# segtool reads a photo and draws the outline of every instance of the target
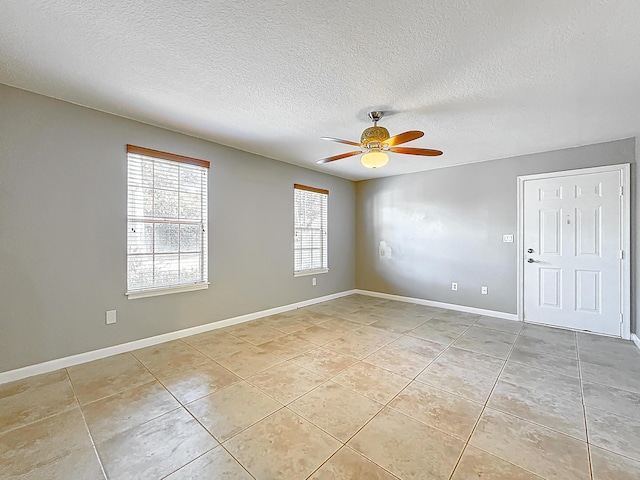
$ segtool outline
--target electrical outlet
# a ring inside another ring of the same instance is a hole
[[[116,323],[116,310],[109,310],[111,311],[106,311],[106,314],[105,321],[107,325]]]
[[[314,276],[312,279],[312,286],[316,286],[317,284],[317,280]]]
[[[452,282],[451,287],[452,291],[457,291],[458,289],[458,284],[456,282]]]
[[[488,287],[486,286],[482,286],[481,289],[481,294],[486,295],[488,294]]]

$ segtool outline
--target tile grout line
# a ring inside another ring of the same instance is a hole
[[[316,375],[321,376],[321,374],[312,370],[308,368],[293,362],[293,359],[299,356],[320,348],[324,348],[324,345],[334,340],[331,340],[321,345],[310,342],[314,347],[307,351],[308,352],[303,352],[290,358],[286,358],[281,362],[271,366],[263,370],[256,372],[245,378],[241,377],[219,363],[215,360],[210,357],[203,352],[197,349],[197,347],[193,346],[191,347],[197,350],[201,353],[209,358],[214,362],[220,365],[224,368],[240,378],[240,381],[243,381],[255,388],[267,396],[281,405],[279,409],[262,418],[238,432],[224,441],[225,442],[229,440],[239,434],[243,432],[257,423],[285,408],[292,411],[294,414],[298,415],[315,426],[319,428],[317,425],[296,412],[287,407],[289,405],[305,395],[325,384],[329,383],[334,378],[346,370],[346,369],[342,370],[334,375],[330,376],[322,382],[303,394],[296,397],[292,400],[286,403],[282,403],[282,402],[275,398],[267,392],[262,390],[261,388],[250,381],[250,378],[256,375],[258,375],[272,368],[275,368],[284,364],[290,361],[295,365],[303,369]],[[222,388],[202,397],[203,398],[231,386],[232,385],[227,386]],[[259,345],[254,345],[246,340],[239,337],[235,337],[251,345],[259,348]],[[353,364],[346,368],[347,369],[354,365],[362,361],[354,357],[350,357],[355,359],[357,361]],[[299,331],[304,330],[304,328],[292,333],[288,334],[285,333],[283,336],[292,335]],[[351,332],[346,332],[343,336],[337,338],[341,338],[349,334]],[[328,432],[325,432],[330,435],[337,440],[342,442]],[[356,330],[363,327],[368,325],[362,325],[355,329]],[[321,324],[311,325],[316,326],[327,322],[321,322]],[[223,442],[219,442],[221,446]],[[235,335],[228,333],[230,335],[235,336]],[[204,425],[201,426],[206,429]],[[324,432],[326,430],[320,429]],[[330,318],[328,321],[334,318]],[[234,382],[235,384],[240,382]],[[162,383],[159,379],[157,380]],[[310,326],[306,328],[311,328]],[[192,401],[188,403],[193,403]],[[267,343],[268,342],[262,342]]]
[[[334,454],[343,447],[346,446],[349,441],[353,438],[354,434],[347,439],[349,440],[344,441],[339,438],[322,427],[318,425],[313,421],[309,419],[302,414],[295,411],[287,406],[288,407],[284,407],[293,414],[299,417],[306,422],[307,422],[324,433],[332,438],[342,445],[340,447]],[[380,410],[371,418],[373,418],[382,410]],[[326,461],[322,463],[322,465],[327,462]]]
[[[374,364],[369,364],[410,380],[408,384],[386,404],[391,402],[398,395],[404,391],[411,382],[416,381],[416,378],[422,373],[451,347],[452,347],[454,342],[456,341],[470,329],[475,323],[471,325],[450,343],[446,345],[434,341],[412,336],[408,334],[426,323],[432,319],[438,317],[432,317],[413,329],[403,334],[399,337],[369,354],[359,361],[364,362],[368,358],[397,340],[403,337],[408,337],[433,343],[444,346],[444,349],[439,353],[424,367],[414,376],[411,377],[402,375],[396,372]]]
[[[309,419],[308,419],[301,414],[287,407],[292,412],[333,438],[343,445],[328,458],[316,469],[309,475],[312,475],[323,466],[336,454],[343,448],[349,448],[367,460],[386,471],[390,473],[388,470],[377,463],[372,459],[366,456],[362,453],[354,449],[347,444],[363,429],[381,413],[386,408],[388,404],[382,404],[382,402],[376,402],[383,406],[368,420],[360,427],[345,441],[343,441]],[[329,382],[332,379],[328,379],[325,383]],[[370,398],[360,394],[361,395],[368,399]],[[313,391],[318,387],[314,387]],[[395,477],[397,475],[391,474]]]
[[[222,444],[189,410],[164,384],[140,359],[131,352],[130,352],[134,357],[149,373],[162,388],[178,402],[179,406],[158,416],[139,424],[142,425],[179,409],[184,410],[197,423],[204,429],[206,433],[212,437],[218,444],[218,445],[204,452],[165,476],[162,478],[166,478],[184,467],[218,447],[222,447]],[[220,365],[212,359],[189,344],[183,341],[187,345],[204,355],[216,364]],[[222,390],[239,382],[235,382],[216,391]],[[203,364],[200,364],[190,367],[193,368],[197,367]],[[238,462],[241,467],[246,470],[244,466]],[[204,398],[206,395],[200,398]],[[231,456],[236,460],[235,457]],[[186,369],[181,371],[186,371]]]
[[[428,365],[423,368],[416,376],[412,378],[410,377],[403,377],[409,379],[410,379],[409,383],[404,387],[396,394],[392,397],[385,403],[384,403],[382,408],[366,422],[359,428],[354,432],[344,444],[343,446],[345,447],[352,448],[347,445],[347,444],[370,423],[386,408],[388,408],[401,414],[402,415],[406,416],[411,419],[415,420],[422,424],[427,425],[422,422],[411,417],[390,407],[389,404],[405,391],[417,377],[418,376],[430,365],[435,361],[443,354],[448,350],[453,343],[471,328],[475,323],[475,322],[466,329],[454,340],[447,346],[437,355],[430,361]],[[358,450],[353,450],[362,456],[364,458],[378,466],[384,470],[387,471],[385,468],[379,465],[373,460],[366,456],[362,453],[357,451]],[[430,425],[428,425],[428,426],[445,434],[452,437],[453,438],[458,438],[450,434]],[[410,332],[406,332],[406,333],[401,335],[398,339],[403,337],[404,336],[409,336],[412,338],[419,338],[417,337],[411,337],[411,336],[407,334]],[[417,328],[432,319],[430,318],[422,324],[415,328]],[[388,370],[386,370],[397,375],[400,375],[396,373]],[[363,359],[359,361],[364,361],[368,356]],[[369,356],[374,354],[375,352],[369,355]],[[311,424],[315,425],[312,421]],[[395,476],[395,473],[391,475]],[[437,317],[433,317],[431,318],[435,318]],[[437,342],[433,342],[431,343],[435,343]],[[383,348],[385,347],[381,347],[381,349]],[[379,367],[377,368],[381,368],[383,367]],[[326,463],[326,461],[322,464]],[[416,329],[411,330],[412,331]],[[360,392],[355,392],[358,393]]]
[[[159,478],[163,480],[165,479],[177,472],[184,467],[194,462],[210,452],[221,446],[220,444],[204,452],[188,462],[167,474]]]
[[[15,432],[15,431],[25,427],[32,426],[37,423],[46,420],[50,419],[60,414],[69,412],[76,407],[72,406],[60,411],[55,412],[37,419],[11,428],[0,432],[0,436],[11,433]],[[67,370],[65,368],[58,370]],[[52,373],[51,371],[47,373]]]
[[[335,439],[344,446],[346,445],[339,439],[298,413],[287,407],[289,405],[301,397],[323,385],[329,382],[345,370],[342,370],[335,375],[331,376],[307,392],[295,398],[286,404],[276,399],[271,395],[252,383],[249,379],[254,376],[264,372],[267,370],[280,366],[298,356],[303,355],[309,352],[323,347],[323,345],[314,344],[313,342],[308,342],[315,346],[314,348],[293,357],[285,359],[281,362],[259,371],[252,374],[248,377],[244,378],[238,375],[213,359],[207,356],[205,352],[200,352],[232,373],[240,378],[240,381],[246,383],[271,399],[280,405],[280,408],[259,419],[255,422],[235,433],[233,435],[221,442],[212,434],[209,431],[185,406],[183,407],[219,444],[219,446],[223,447],[235,461],[253,477],[246,467],[224,446],[224,444],[260,422],[285,409],[324,432],[328,435]],[[234,382],[234,384],[226,386],[200,398],[202,398],[211,395],[227,388],[241,382]],[[301,365],[291,362],[295,365],[316,375],[320,375],[320,374]],[[259,347],[239,337],[236,337],[252,346]],[[288,333],[282,336],[290,335]],[[192,403],[198,400],[196,400],[188,403]]]
[[[385,468],[380,465],[373,460],[349,446],[347,444],[362,430],[382,412],[386,408],[392,408],[388,405],[409,386],[416,378],[405,377],[401,375],[401,377],[409,379],[408,384],[404,387],[396,394],[392,397],[385,403],[379,402],[368,397],[348,387],[338,384],[344,388],[347,388],[352,391],[366,398],[377,402],[382,405],[382,408],[360,427],[344,442],[310,420],[298,413],[285,406],[289,410],[293,413],[299,416],[314,426],[332,437],[342,444],[342,446],[328,458],[310,474],[307,478],[308,478],[316,472],[343,448],[349,448],[367,460],[389,473],[393,476],[397,478],[394,474],[390,472]],[[360,362],[364,362],[364,360],[378,351],[392,343],[397,340],[405,336],[409,336],[408,331],[390,342],[371,353],[362,359],[358,360],[357,362],[342,370],[335,375],[329,378],[324,382],[303,395],[297,398],[299,398],[307,394],[325,384],[329,382],[352,366]],[[448,349],[450,345],[449,345],[432,360],[429,365],[434,361]],[[431,319],[428,319],[420,325],[414,328],[417,328],[423,324],[428,322]],[[464,334],[472,326],[469,326],[460,336]],[[392,372],[383,368],[385,370],[396,375],[400,375],[395,372]],[[450,436],[450,433],[442,432]],[[424,369],[415,376],[417,377]],[[398,412],[404,415],[402,412]],[[413,338],[418,338],[416,337],[410,337]],[[442,431],[437,429],[435,430]],[[414,329],[410,330],[413,331]],[[396,411],[395,409],[392,410]]]
[[[203,428],[205,432],[213,438],[218,444],[175,470],[162,478],[165,478],[210,452],[219,447],[223,448],[252,478],[255,478],[241,462],[226,449],[221,441],[211,433],[193,413],[171,392],[153,372],[136,357],[135,357],[143,366],[156,380],[178,403],[179,407],[154,418],[159,418],[167,413],[173,412],[179,408],[183,409],[193,420]],[[228,438],[225,442],[245,431],[252,426],[284,408],[284,405],[277,409],[277,410],[262,418]],[[240,382],[235,382],[190,402],[191,403],[223,390]],[[229,371],[231,371],[195,348],[186,342],[183,342],[200,353],[204,355],[212,361]],[[242,382],[246,380],[238,375],[233,374],[239,377]],[[147,419],[143,424],[151,421]],[[202,364],[191,367],[194,368]]]
[[[423,372],[441,356],[453,346],[456,341],[469,331],[472,327],[476,325],[479,319],[478,318],[450,343],[423,368],[418,374],[411,378],[409,383],[404,387],[385,404],[383,408],[370,419],[351,436],[347,442],[351,441],[354,437],[372,421],[386,408],[388,408],[430,427],[447,435],[453,438],[458,439],[458,438],[442,430],[431,425],[429,425],[406,414],[397,410],[390,406],[390,403],[405,391],[416,379]],[[473,433],[484,411],[484,406],[466,442],[451,473],[450,480],[454,473]],[[500,375],[506,364],[507,360],[505,359],[501,370],[491,391],[492,392],[496,385]],[[417,338],[422,340],[431,341],[408,335],[412,331],[416,329],[414,328],[410,331],[403,334],[400,338],[403,336],[408,336],[412,338]],[[520,334],[518,332],[516,339],[512,345],[507,358],[511,353]],[[418,328],[434,318],[440,318],[435,316],[430,318],[417,327]],[[376,464],[374,461],[363,455],[361,455]],[[485,402],[485,406],[491,394],[491,392]],[[436,342],[430,341],[433,343],[438,343]],[[410,378],[409,376],[404,378]],[[433,387],[439,390],[437,387]],[[344,446],[347,446],[346,442]],[[361,361],[364,361],[366,358]]]
[[[105,479],[108,479],[107,473],[102,460],[98,451],[97,446],[87,422],[86,418],[78,397],[74,386],[67,368],[64,368],[66,375],[72,389],[74,396],[76,402],[81,415],[95,454],[98,460],[99,465],[103,475]]]
[[[141,423],[141,425],[150,421],[158,418],[181,408],[195,420],[198,424],[202,426],[209,435],[220,445],[222,444],[202,423],[199,419],[195,417],[187,407],[190,404],[233,386],[243,381],[247,382],[245,379],[237,375],[240,381],[232,383],[199,398],[185,404],[182,403],[162,382],[156,375],[143,364],[143,365],[168,394],[170,395],[178,402],[179,406],[158,416]],[[279,402],[278,403],[282,406],[270,414],[257,421],[259,421],[282,409],[283,405]],[[256,423],[256,422],[238,432],[228,439],[226,441],[245,430]],[[251,385],[252,387],[256,388],[255,386]],[[197,365],[191,368],[199,366]]]
[[[91,430],[88,426],[83,408],[87,406],[114,396],[119,395],[131,390],[158,382],[171,396],[175,398],[179,405],[169,410],[136,425],[133,425],[126,430],[141,425],[163,416],[168,413],[173,412],[184,406],[181,403],[147,367],[131,352],[123,352],[126,354],[131,354],[133,358],[154,378],[141,384],[134,385],[106,396],[95,399],[85,404],[80,403],[75,387],[67,368],[59,369],[65,371],[74,395],[74,397],[86,427],[89,433],[90,439],[95,452],[98,457],[103,474],[105,470],[97,448],[97,444],[94,439]],[[71,411],[73,407],[67,410],[61,411],[25,425],[26,426],[51,418],[57,415]],[[49,464],[56,463],[51,461]]]
[[[594,480],[593,479],[593,468],[591,454],[591,446],[589,440],[589,435],[587,419],[587,413],[584,396],[584,387],[582,375],[582,370],[580,356],[580,348],[578,340],[578,336],[574,331],[574,335],[576,343],[576,348],[578,367],[580,386],[581,398],[583,410],[583,414],[585,431],[585,435],[587,450],[587,457],[589,468],[590,479]]]
[[[541,423],[537,421],[531,420],[520,415],[507,411],[504,409],[493,406],[488,408],[492,410],[523,421],[530,424],[540,427],[545,430],[548,430],[552,432],[568,438],[576,440],[583,443],[586,443],[584,439],[578,437],[573,434],[570,434],[565,432]]]
[[[432,364],[447,351],[452,347],[454,343],[470,329],[477,321],[468,327],[439,353],[423,368],[413,377],[406,377],[390,370],[384,369],[384,367],[378,367],[390,372],[404,377],[410,379],[409,383],[404,387],[384,405],[387,406],[410,385],[413,381],[417,381],[417,377],[421,374]],[[403,336],[407,336],[409,337],[427,341],[441,345],[440,343],[431,341],[431,340],[422,339],[419,337],[414,337],[408,334],[415,329],[402,335]],[[425,324],[433,318],[438,318],[436,317],[432,317],[416,328],[416,329]],[[377,352],[377,351],[364,358],[362,361],[366,360],[370,356]]]
[[[401,480],[399,477],[380,465],[356,450],[345,443],[319,466],[308,475],[304,480],[310,480],[312,476],[316,473],[326,464],[333,458],[341,451],[346,448],[350,450],[360,457],[373,464],[387,473],[392,477],[397,480]]]
[[[478,426],[487,407],[487,405],[507,364],[508,360],[512,353],[524,327],[523,323],[508,353],[492,387],[484,403],[481,411],[466,441],[455,465],[448,479],[452,480],[455,473],[474,433]],[[503,458],[495,456],[498,458]],[[517,466],[521,468],[523,467]]]
[[[220,448],[224,449],[231,458],[238,463],[242,469],[244,469],[251,478],[256,479],[256,477],[249,471],[247,467],[241,463],[239,459],[234,456],[221,442],[219,445]]]
[[[529,338],[529,337],[523,334],[523,328],[521,328],[521,329],[516,335],[516,339],[513,344],[511,348],[499,375],[498,378],[494,384],[494,388],[492,388],[491,392],[485,403],[485,407],[483,407],[483,413],[486,407],[486,404],[494,390],[500,375],[501,375],[508,362],[510,357],[512,354],[518,339],[522,336]],[[539,425],[545,428],[553,430],[563,435],[565,435],[571,437],[573,437],[572,436],[562,432],[552,429],[548,426],[542,425],[536,422],[533,422],[530,420],[525,419],[516,415],[513,415],[516,417],[531,423]],[[495,456],[500,459],[525,470],[525,471],[529,471],[521,466],[514,464],[513,463],[503,459],[490,452],[486,452],[493,456]],[[581,378],[581,370],[580,363],[578,363],[578,368],[580,380],[582,380]],[[544,371],[551,371],[539,366],[537,366],[533,368],[535,368]],[[469,437],[469,441],[471,437],[477,426],[477,423],[479,423],[480,417],[479,417],[478,421],[474,427],[474,428],[471,435]],[[577,337],[574,332],[574,338],[576,338],[576,348],[577,346]],[[564,374],[560,374],[559,372],[554,372],[560,375],[564,376]],[[572,438],[575,438],[580,441],[585,441],[574,437]],[[468,445],[468,441],[466,446],[465,444],[465,451]],[[452,346],[454,345],[452,343],[447,349]],[[455,474],[455,469],[452,473],[452,476],[454,472]],[[504,332],[507,333],[514,333],[512,332]],[[496,328],[496,331],[503,331],[501,330],[497,330]],[[521,363],[519,362],[514,362],[519,364]],[[528,366],[530,366],[526,364],[522,365]],[[586,421],[586,414],[585,416],[585,423]],[[582,385],[582,381],[581,382],[581,387]],[[514,414],[510,414],[508,415],[512,415]],[[487,327],[482,327],[485,328]],[[590,457],[589,460],[590,462]]]
[[[420,337],[415,337],[409,334],[426,323],[434,318],[439,318],[437,317],[432,317],[427,320],[413,329],[403,334],[395,340],[398,340],[403,337],[409,337],[444,346],[444,349],[439,353],[423,368],[413,377],[404,377],[410,379],[410,383],[416,380],[420,375],[423,372],[434,362],[439,358],[463,335],[475,324],[475,322],[467,327],[465,330],[447,345]],[[363,362],[372,355],[393,343],[392,341],[386,345],[373,352],[362,359],[361,362]],[[405,376],[383,367],[380,367],[371,363],[369,364],[400,376],[403,377]]]
[[[458,464],[462,456],[462,455],[466,449],[469,444],[469,442],[473,433],[477,427],[477,426],[484,411],[491,395],[497,384],[500,377],[500,376],[506,367],[509,358],[513,352],[514,349],[518,339],[519,338],[523,335],[522,333],[523,329],[523,325],[520,330],[515,336],[516,337],[509,351],[501,369],[500,372],[497,377],[493,387],[487,398],[483,407],[483,409],[471,433],[468,438],[462,453],[461,454],[458,460]],[[434,362],[436,359],[442,355],[453,346],[454,346],[455,341],[467,332],[470,328],[474,326],[474,325],[480,327],[479,325],[476,325],[477,321],[471,325],[455,339],[455,340],[445,347],[445,349],[433,359],[430,363],[430,364]],[[519,465],[517,465],[509,461],[502,459],[502,458],[490,453],[491,452],[486,452],[493,456],[512,465],[513,465],[526,471],[530,471],[525,468]],[[411,382],[415,380],[419,374],[411,380],[396,396],[396,397],[401,394],[411,383]],[[403,336],[407,336],[413,337],[409,334],[413,330],[406,332],[398,338],[400,338]],[[389,407],[389,404],[395,397],[394,397],[384,406],[393,409],[394,411],[396,410],[391,407]],[[489,330],[495,330],[501,332],[503,332],[503,330],[489,328]],[[360,428],[356,434],[363,428],[367,425],[366,424]],[[422,373],[428,366],[419,372]],[[360,361],[365,361],[367,357],[366,357]],[[372,417],[367,424],[374,419]],[[446,432],[442,432],[448,435],[451,435]],[[424,322],[423,322],[422,326],[423,324],[428,322],[428,320]],[[455,472],[455,468],[452,474],[452,476]],[[513,332],[504,332],[507,333],[512,333],[513,335]],[[531,422],[535,424],[537,422]],[[414,337],[412,338],[417,338],[419,337]],[[562,432],[557,432],[560,433],[564,433]],[[381,367],[379,368],[383,368],[385,367]],[[456,463],[456,467],[457,469],[457,465]],[[418,328],[419,326],[415,327]],[[486,327],[482,327],[485,328],[486,330]],[[438,430],[440,429],[435,428]],[[541,367],[536,367],[539,368]],[[541,369],[544,370],[546,369]],[[391,372],[394,373],[396,372]],[[377,413],[376,416],[378,415]],[[422,423],[424,422],[419,422]],[[549,427],[544,427],[547,428]]]
[[[498,409],[494,409],[513,417],[518,418],[532,424],[537,425],[545,429],[553,431],[561,435],[569,437],[577,440],[584,443],[588,443],[587,444],[588,449],[589,447],[588,441],[581,439],[569,434],[555,429],[546,425],[527,419],[515,414]],[[562,376],[566,376],[570,378],[576,378],[561,373],[546,369],[546,368],[538,366],[534,366],[520,363],[521,362],[514,361],[514,363],[527,366],[534,369],[552,373]],[[522,337],[529,338],[536,338],[534,337],[530,337],[523,333],[524,329],[524,323],[521,331],[517,334],[517,338],[512,348],[503,367],[503,371],[505,366],[510,361],[510,357],[515,348],[518,338]],[[525,468],[519,465],[515,464],[500,457],[490,452],[485,452],[487,453],[527,471],[530,471]],[[578,364],[579,379],[581,380],[580,376],[581,372],[579,359],[577,355],[576,357]],[[576,349],[578,348],[577,343],[577,337],[576,332],[572,332],[576,341]],[[493,388],[492,391],[487,400],[488,401],[493,392]],[[538,351],[538,352],[547,354],[546,352]],[[581,395],[582,393],[582,381],[581,383]],[[530,472],[535,475],[539,476],[541,475]],[[586,425],[586,414],[585,416],[585,427]],[[588,459],[590,464],[590,454]],[[481,447],[480,450],[485,451]]]
[[[348,336],[352,332],[350,332],[334,340],[328,342],[321,347],[325,348],[333,352],[353,358],[355,358],[359,361],[363,361],[366,358],[376,353],[389,345],[404,336],[402,333],[399,337],[394,338],[385,344],[368,353],[361,359],[345,353],[338,351],[326,346],[336,340],[338,340]],[[360,329],[355,329],[358,330]]]
[[[104,400],[110,397],[124,393],[124,392],[150,384],[156,381],[158,381],[154,374],[134,355],[132,351],[130,352],[125,352],[115,355],[129,355],[145,370],[150,374],[153,378],[138,384],[128,386],[120,390],[115,391],[101,397],[93,399],[90,401],[83,404],[80,403],[81,408],[88,405]],[[73,382],[69,373],[68,372],[68,366],[66,369],[72,384]],[[73,368],[85,364],[79,364],[69,368]],[[98,359],[97,362],[104,359]],[[112,358],[110,357],[104,357],[107,358]]]
[[[288,406],[305,395],[330,382],[334,378],[360,361],[358,360],[353,364],[337,373],[328,377],[320,383],[301,395],[286,403],[282,402],[250,381],[250,378],[265,372],[270,369],[283,365],[285,363],[290,362],[294,365],[313,374],[321,377],[321,374],[309,368],[294,362],[293,359],[297,357],[318,349],[322,347],[316,345],[314,348],[288,359],[281,363],[255,373],[243,380],[267,396],[290,410],[308,421],[305,417],[290,409]]]
[[[453,340],[448,345],[444,346],[445,348],[438,354],[422,369],[415,376],[411,377],[400,376],[409,380],[409,381],[397,394],[392,397],[385,403],[374,400],[382,405],[382,408],[370,419],[366,422],[353,434],[344,442],[333,435],[302,415],[290,409],[288,406],[295,401],[303,396],[332,381],[338,376],[346,370],[354,365],[361,362],[365,362],[366,358],[374,354],[378,351],[386,347],[390,344],[404,337],[416,338],[422,340],[430,341],[419,337],[414,337],[408,334],[412,331],[429,322],[429,320],[439,317],[433,316],[423,322],[419,325],[407,332],[399,334],[399,336],[389,341],[389,342],[370,353],[364,358],[360,359],[353,357],[356,361],[354,364],[329,377],[325,381],[311,389],[311,390],[297,397],[293,400],[274,412],[259,420],[250,426],[241,431],[244,431],[259,422],[285,408],[290,411],[294,414],[301,417],[303,419],[316,427],[338,441],[342,446],[332,455],[327,459],[315,470],[311,474],[311,475],[320,468],[326,463],[340,450],[345,447],[353,449],[346,444],[380,414],[385,408],[389,408],[395,411],[397,411],[388,405],[407,388],[408,388],[415,379],[430,365],[434,362],[450,348],[455,342],[472,328],[477,323],[478,319],[471,324],[463,331]],[[315,347],[309,351],[316,350],[319,348],[327,348],[324,346],[335,340],[330,340],[320,345],[314,343]],[[364,458],[386,471],[388,471],[369,458],[360,453],[360,452],[355,451]],[[249,377],[241,379],[256,388],[258,388],[262,393],[262,390],[257,387],[250,382]],[[431,426],[431,428],[435,428],[436,430],[440,431],[445,434],[454,438],[456,437],[435,427]],[[312,370],[300,365],[296,364],[297,366],[313,373],[317,373]],[[360,393],[349,387],[345,387],[354,392],[367,398],[367,396]],[[361,329],[367,326],[371,326],[371,324],[362,324],[361,326],[355,329],[356,330]],[[295,356],[282,362],[269,368],[273,368],[287,361],[292,360]],[[353,330],[352,330],[337,338],[342,338],[349,335]],[[267,393],[263,392],[268,396],[279,403],[281,403]],[[229,440],[242,432],[237,433],[225,441],[225,442]],[[393,374],[398,375],[397,373],[389,370],[386,370]],[[254,376],[264,371],[254,373]],[[243,339],[240,339],[250,344],[252,344]],[[340,352],[337,352],[344,355],[349,356]],[[382,368],[385,370],[382,366],[377,368]],[[437,343],[436,341],[431,343]],[[344,385],[338,384],[340,385],[344,387]],[[517,340],[518,335],[515,339]],[[223,446],[222,442],[220,445]],[[395,333],[394,331],[390,333]],[[513,350],[513,344],[512,347]],[[506,365],[506,359],[505,362]]]
[[[410,381],[398,393],[385,403],[379,401],[371,398],[361,393],[350,387],[346,386],[334,381],[334,379],[350,368],[359,363],[366,363],[364,360],[397,340],[401,338],[409,335],[405,332],[368,354],[362,359],[345,354],[341,352],[336,352],[355,359],[355,363],[344,369],[329,377],[321,383],[317,385],[310,390],[292,400],[283,406],[294,414],[299,416],[303,419],[333,438],[343,445],[314,470],[311,474],[312,475],[339,452],[344,447],[354,450],[346,444],[381,412],[388,406],[390,402],[406,388],[414,379],[400,375],[396,373],[374,365],[373,366],[384,370],[388,372],[406,379]],[[334,383],[353,392],[377,403],[381,405],[381,408],[366,422],[359,428],[344,442],[308,418],[292,409],[289,406],[297,400],[324,385],[328,384],[330,382]],[[385,468],[379,465],[371,459],[361,453],[353,450],[359,455],[386,471],[389,472]],[[372,325],[370,324],[362,324],[361,326],[337,338],[342,338],[349,335],[351,332]],[[320,374],[303,366],[293,362],[297,366],[320,376]],[[333,341],[331,340],[321,345],[317,346],[309,351],[327,347],[324,346]],[[449,347],[445,347],[445,349],[433,359],[430,363],[432,362],[445,351]],[[246,379],[246,381],[256,388],[261,389]],[[266,392],[263,392],[271,398],[278,401]],[[416,328],[430,320],[430,319],[415,327]],[[292,361],[297,355],[288,360]],[[389,332],[393,334],[397,332]],[[273,415],[274,412],[268,416]],[[326,349],[333,351],[329,348]]]
[[[290,360],[283,357],[281,357],[276,354],[274,354],[280,361],[268,367],[250,374],[249,377],[244,377],[233,371],[218,360],[226,358],[241,352],[240,351],[227,355],[219,357],[219,359],[215,359],[199,349],[195,346],[193,346],[187,343],[190,347],[194,349],[206,357],[210,360],[239,378],[242,381],[247,381],[248,378],[263,372],[269,369],[283,364]],[[261,348],[257,345],[254,345],[247,341],[238,337],[235,337],[251,346],[257,348]],[[202,398],[209,395],[204,395]],[[267,341],[262,343],[268,343]],[[233,383],[238,383],[237,381]],[[210,393],[215,393],[214,391]]]
[[[39,422],[50,419],[56,416],[70,411],[76,407],[72,406],[71,407],[55,412],[37,419],[8,429],[3,431],[0,431],[0,435],[4,435],[15,431],[22,428],[33,425]],[[64,370],[67,378],[71,385],[74,396],[77,400],[78,406],[82,407],[77,397],[73,383],[70,376],[68,372],[68,367],[64,367],[59,369],[58,369],[51,372],[47,372],[40,375],[47,375],[56,372]],[[126,390],[125,390],[93,400],[91,403],[108,397],[116,394],[121,393]],[[16,380],[15,382],[20,382],[32,377],[25,377],[27,378]],[[7,385],[14,382],[10,382],[2,385]],[[133,388],[143,385],[135,385]],[[124,353],[130,353],[129,351]],[[144,383],[150,383],[150,381]]]
[[[454,343],[458,340],[464,335],[477,323],[478,319],[470,325],[459,335],[447,345],[445,347],[442,351],[438,354],[422,369],[421,369],[419,373],[412,378],[411,381],[416,381],[417,377],[419,376],[430,366],[437,360],[446,352],[451,348],[460,348],[458,347],[453,347]],[[429,341],[433,343],[440,344],[432,340],[422,339],[423,340]],[[414,338],[421,338],[419,337],[411,337]],[[433,318],[438,318],[437,316]]]
[[[550,430],[563,436],[572,438],[581,442],[585,442],[585,440],[572,434],[557,429],[553,427],[508,411],[499,407],[494,406],[489,408],[524,421],[531,424],[539,426],[547,430]],[[576,380],[579,380],[579,377],[575,377],[546,368],[543,366],[526,364],[526,363],[519,362],[510,358],[513,350],[515,350],[516,339],[514,346],[505,363],[510,361],[516,364],[535,370]],[[558,357],[558,355],[550,354],[541,350],[536,350],[532,348],[536,353],[542,353],[553,356]],[[532,338],[523,333],[521,336],[520,332],[516,337]],[[570,358],[568,357],[559,357],[562,358]],[[512,383],[510,382],[504,381],[507,383]]]
[[[245,428],[219,444],[224,448],[224,444],[238,435],[260,422],[283,410],[287,410],[292,414],[298,417],[332,438],[340,444],[340,447],[314,470],[309,474],[312,475],[340,450],[348,445],[347,444],[323,428],[299,413],[293,410],[286,405],[285,405],[256,422],[250,426]],[[230,451],[225,448],[226,451],[244,468],[248,471],[240,461],[234,457]],[[323,384],[328,383],[331,379],[327,379]],[[321,385],[318,385],[311,390],[314,390]],[[372,461],[366,457],[365,458]]]
[[[589,380],[588,383],[592,383],[609,388],[614,388],[635,395],[640,395],[640,389],[636,390],[631,390],[625,387],[618,385],[612,385],[604,383],[601,381],[593,380]],[[593,366],[598,367],[604,367],[604,365],[583,361],[580,361],[579,364],[581,370],[581,365],[584,364]],[[593,408],[598,408],[596,407],[590,407]],[[598,409],[601,410],[603,409]]]

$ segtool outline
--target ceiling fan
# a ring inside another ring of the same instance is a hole
[[[377,122],[383,117],[384,112],[378,111],[369,112],[369,117],[373,122],[373,126],[364,130],[361,136],[360,143],[331,137],[321,137],[322,139],[359,147],[359,150],[337,155],[322,159],[317,161],[318,164],[323,164],[361,154],[364,154],[361,159],[361,163],[366,167],[371,168],[378,168],[387,164],[388,160],[388,155],[384,152],[389,152],[414,155],[427,156],[437,156],[442,155],[442,151],[429,149],[398,147],[396,146],[422,137],[424,133],[420,131],[409,131],[390,137],[388,130],[383,127],[377,126]]]

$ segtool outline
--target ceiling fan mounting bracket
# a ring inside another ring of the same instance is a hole
[[[378,124],[376,123],[381,120],[381,119],[384,115],[384,112],[380,111],[373,111],[368,113],[368,115],[374,124],[374,126]]]

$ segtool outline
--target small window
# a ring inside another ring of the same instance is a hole
[[[207,249],[207,218],[208,176],[209,162],[134,146],[127,144],[128,172],[127,276],[127,294],[130,299],[135,298],[207,288],[208,282]]]
[[[328,190],[295,184],[294,189],[294,275],[303,275],[317,273],[323,273],[328,271],[327,239],[327,218]]]

